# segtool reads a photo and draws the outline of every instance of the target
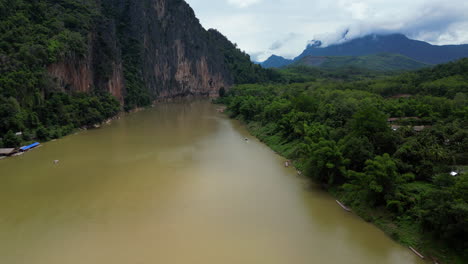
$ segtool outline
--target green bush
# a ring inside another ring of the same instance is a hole
[[[20,147],[21,143],[21,139],[20,138],[16,136],[14,132],[10,130],[10,131],[7,132],[3,138],[3,144],[8,148],[16,148]]]

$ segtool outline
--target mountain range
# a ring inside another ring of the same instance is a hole
[[[306,48],[299,56],[292,60],[289,60],[279,56],[274,55],[261,64],[264,68],[277,68],[286,66],[295,63],[308,56],[318,57],[343,56],[352,56],[356,57],[360,56],[373,55],[385,53],[396,54],[404,56],[408,59],[415,60],[414,64],[418,63],[431,65],[443,63],[456,60],[464,57],[468,57],[468,45],[446,45],[442,46],[432,45],[426,42],[410,39],[402,34],[391,34],[387,35],[371,34],[362,37],[350,40],[345,42],[324,47],[320,41],[315,41]]]

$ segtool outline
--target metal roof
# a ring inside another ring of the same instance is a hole
[[[40,145],[40,143],[36,142],[30,145],[26,146],[20,148],[21,151],[25,151],[31,149]]]
[[[0,155],[8,155],[13,153],[15,149],[13,148],[0,148]]]

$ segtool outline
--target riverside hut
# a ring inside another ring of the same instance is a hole
[[[0,148],[0,156],[9,156],[15,153],[15,149],[13,148]]]

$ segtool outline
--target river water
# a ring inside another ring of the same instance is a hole
[[[375,227],[340,208],[329,195],[296,176],[294,169],[283,167],[284,160],[248,134],[240,124],[216,112],[216,107],[205,101],[193,101],[182,103],[163,103],[154,108],[126,116],[108,126],[74,135],[49,143],[22,156],[0,161],[0,264],[154,264],[274,264],[301,263],[391,264],[422,263],[411,251],[394,242]],[[61,160],[56,166],[54,160]]]

